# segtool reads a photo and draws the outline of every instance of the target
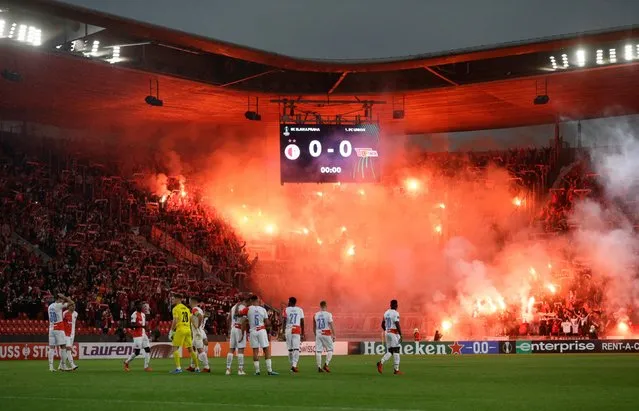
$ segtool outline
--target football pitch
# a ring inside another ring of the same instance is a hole
[[[292,375],[287,371],[287,358],[275,358],[274,367],[281,376],[254,376],[252,361],[247,361],[247,376],[224,376],[224,359],[212,359],[213,374],[168,375],[172,360],[152,360],[153,373],[143,373],[141,359],[134,360],[131,373],[123,373],[121,360],[98,360],[76,361],[81,368],[75,373],[49,373],[46,361],[0,361],[0,409],[10,411],[26,410],[101,411],[132,410],[174,411],[187,409],[216,410],[334,410],[353,411],[394,410],[553,410],[639,410],[639,355],[591,355],[430,356],[426,357],[403,356],[401,366],[406,375],[396,376],[392,374],[392,365],[388,363],[382,376],[375,371],[376,356],[356,356],[334,357],[331,374],[321,374],[316,371],[314,357],[301,357],[300,374]]]

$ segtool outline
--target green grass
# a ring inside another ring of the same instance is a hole
[[[331,375],[316,373],[314,357],[303,357],[300,366],[301,374],[289,375],[285,358],[275,358],[274,368],[282,373],[277,377],[247,375],[243,377],[222,375],[224,368],[223,359],[213,359],[213,374],[194,374],[168,375],[173,363],[169,360],[155,360],[151,363],[155,371],[149,374],[142,372],[140,358],[132,364],[132,373],[123,373],[120,361],[76,361],[81,368],[75,373],[48,373],[46,361],[0,361],[0,409],[9,411],[30,410],[92,411],[147,410],[159,411],[198,410],[340,410],[347,411],[380,410],[533,410],[537,411],[576,410],[639,410],[639,355],[524,355],[482,356],[402,357],[403,376],[392,376],[391,367],[387,366],[384,375],[377,375],[374,365],[378,358],[371,356],[334,357]],[[247,372],[253,373],[252,361],[247,361]]]

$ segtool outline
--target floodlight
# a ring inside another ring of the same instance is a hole
[[[536,105],[544,105],[549,103],[550,99],[548,95],[537,95],[533,101],[533,103]]]
[[[580,49],[576,51],[577,65],[580,67],[584,67],[586,64],[586,53],[584,49]]]
[[[245,117],[247,120],[254,121],[261,121],[261,115],[258,113],[254,111],[248,111],[246,112],[245,113]]]
[[[148,95],[145,99],[145,101],[148,105],[158,107],[162,107],[163,105],[163,100],[161,100],[158,98],[154,96]]]
[[[1,73],[2,78],[8,81],[16,83],[21,81],[22,79],[20,73],[16,72],[9,71],[8,69],[4,69]]]

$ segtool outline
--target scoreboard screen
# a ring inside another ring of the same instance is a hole
[[[381,165],[379,157],[380,133],[378,124],[366,124],[357,126],[347,125],[280,125],[280,157],[281,183],[325,183],[348,182],[380,182]]]

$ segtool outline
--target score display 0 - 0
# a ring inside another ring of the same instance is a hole
[[[327,125],[280,125],[280,131],[281,183],[319,183],[350,182],[378,182],[381,176],[381,171],[379,155],[380,134],[378,124],[367,124],[359,126]]]

